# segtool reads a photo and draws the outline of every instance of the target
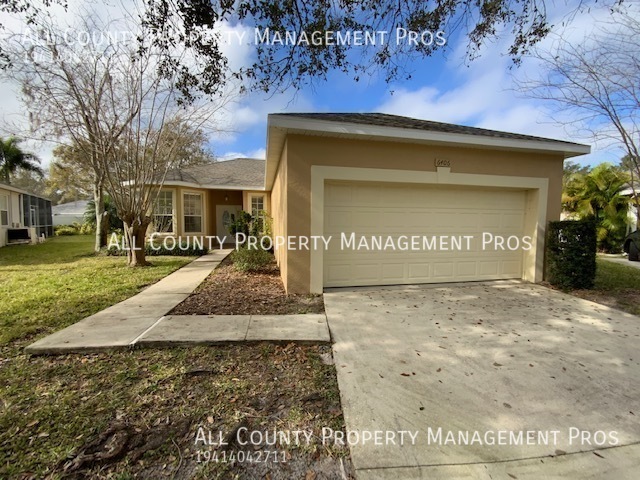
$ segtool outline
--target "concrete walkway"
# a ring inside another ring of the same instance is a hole
[[[110,349],[122,349],[144,344],[217,343],[233,341],[267,340],[316,341],[328,342],[330,338],[325,315],[263,316],[165,316],[168,312],[185,299],[198,287],[232,250],[218,250],[202,256],[134,296],[82,320],[66,328],[35,342],[24,349],[31,354],[49,354],[80,353]]]

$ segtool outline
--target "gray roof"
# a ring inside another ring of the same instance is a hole
[[[52,206],[52,215],[83,215],[86,209],[89,202],[88,200],[78,200],[71,202],[65,203]]]
[[[19,187],[16,187],[13,185],[0,181],[0,188],[3,188],[12,191],[28,195],[46,200],[50,201],[49,197],[48,197],[38,194],[32,192]]]
[[[519,140],[529,140],[545,142],[571,143],[578,145],[577,143],[520,134],[438,122],[382,113],[278,113],[277,115],[294,117],[325,121],[338,122],[386,127],[392,127],[446,133],[472,135]]]
[[[230,160],[214,162],[214,163],[192,166],[172,170],[168,172],[165,181],[166,185],[176,182],[184,182],[197,185],[209,187],[213,186],[230,187],[252,187],[261,190],[264,186],[265,160],[245,158],[238,158]]]

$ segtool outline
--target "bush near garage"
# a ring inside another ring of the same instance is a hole
[[[546,276],[549,283],[563,290],[582,289],[591,289],[594,285],[596,270],[596,248],[597,244],[596,225],[593,219],[586,220],[576,220],[554,221],[549,223],[546,248],[547,252],[547,263]]]

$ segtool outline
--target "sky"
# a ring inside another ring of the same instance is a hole
[[[510,38],[491,42],[484,47],[478,60],[465,61],[466,38],[462,35],[447,36],[447,47],[434,55],[408,64],[413,78],[387,84],[381,75],[372,75],[359,82],[340,72],[331,72],[325,81],[317,81],[312,85],[275,94],[250,93],[232,102],[219,120],[226,130],[224,134],[211,133],[210,146],[216,157],[222,160],[237,157],[265,158],[267,114],[271,113],[294,112],[381,112],[417,118],[566,140],[591,145],[593,153],[576,159],[582,164],[592,165],[605,161],[616,163],[622,155],[621,150],[609,144],[596,144],[590,137],[579,137],[552,118],[548,105],[541,101],[524,98],[516,89],[513,79],[530,77],[536,73],[536,63],[527,59],[517,68],[512,68],[511,60],[505,55]],[[577,14],[567,23],[569,10],[563,2],[555,2],[550,15],[553,24],[560,25],[554,30],[579,41],[589,34],[597,21],[609,15],[607,9],[597,8]],[[226,23],[219,26],[229,40],[223,49],[233,67],[251,64],[254,58],[253,29],[239,24],[232,26]],[[7,134],[17,124],[27,124],[15,86],[5,82],[0,84],[0,134]],[[52,145],[31,143],[30,147],[37,152],[46,166],[50,162]],[[238,42],[236,33],[246,32],[245,42]],[[4,24],[13,21],[0,17]],[[104,8],[118,9],[112,5]]]

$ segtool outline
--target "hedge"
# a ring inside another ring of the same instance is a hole
[[[554,221],[549,223],[546,248],[547,256],[547,264],[546,277],[551,284],[564,290],[577,289],[588,289],[594,286],[596,270],[596,223],[592,220],[566,220],[564,221]]]

